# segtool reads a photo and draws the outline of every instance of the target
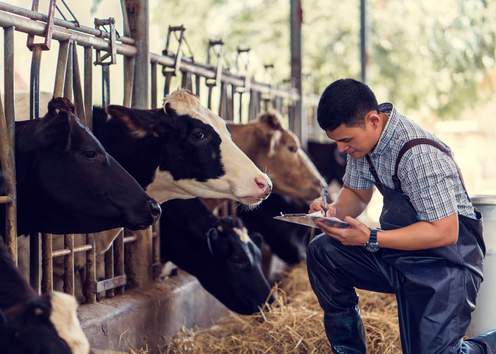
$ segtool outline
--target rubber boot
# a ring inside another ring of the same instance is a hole
[[[496,354],[496,330],[491,330],[480,335],[463,341],[460,352],[463,354],[473,354],[477,353],[490,354]]]
[[[334,311],[331,313],[324,313],[324,323],[327,337],[328,337],[332,349],[335,354],[366,354],[366,349],[365,330],[361,319],[358,307],[357,307],[344,311]]]

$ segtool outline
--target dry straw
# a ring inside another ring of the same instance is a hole
[[[187,353],[201,354],[222,353],[256,354],[267,353],[330,353],[330,348],[325,337],[322,321],[322,311],[309,285],[305,266],[299,266],[292,269],[282,283],[277,287],[273,291],[277,298],[275,302],[256,315],[250,316],[243,316],[232,314],[208,329],[185,330],[179,332],[161,352],[178,354]],[[391,354],[401,353],[399,341],[399,335],[396,312],[396,305],[394,297],[390,295],[360,291],[360,305],[366,329],[368,342],[368,352],[375,354]]]

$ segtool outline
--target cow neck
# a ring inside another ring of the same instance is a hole
[[[113,156],[137,181],[144,189],[151,184],[154,179],[156,171],[159,165],[161,146],[161,140],[155,137],[150,136],[140,137],[133,137],[123,123],[116,118],[108,119],[105,110],[94,106],[93,113],[93,132],[109,154]]]
[[[36,125],[40,123],[39,119],[31,121],[16,122],[15,129],[15,153],[16,175],[17,218],[17,234],[24,234],[32,231],[36,231],[38,214],[42,212],[43,208],[38,208],[39,204],[38,202],[41,198],[41,191],[36,182],[38,173],[36,170],[37,157],[35,152],[31,149],[25,149],[23,144],[31,142],[33,138],[32,135]]]
[[[33,298],[37,297],[37,295],[31,287],[29,286],[20,273],[10,257],[3,243],[0,247],[0,309],[4,311],[19,304],[24,303]]]

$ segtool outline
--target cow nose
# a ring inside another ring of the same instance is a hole
[[[149,202],[148,203],[150,210],[152,216],[155,221],[160,217],[161,213],[161,208],[160,206],[155,200],[151,199],[147,201]]]
[[[272,189],[272,185],[271,180],[263,176],[258,176],[256,177],[255,178],[255,182],[257,186],[261,189],[263,193],[267,195],[270,194],[270,193]]]

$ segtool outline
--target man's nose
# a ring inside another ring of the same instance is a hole
[[[345,153],[348,147],[347,144],[339,142],[337,142],[337,147],[339,152],[341,153]]]

